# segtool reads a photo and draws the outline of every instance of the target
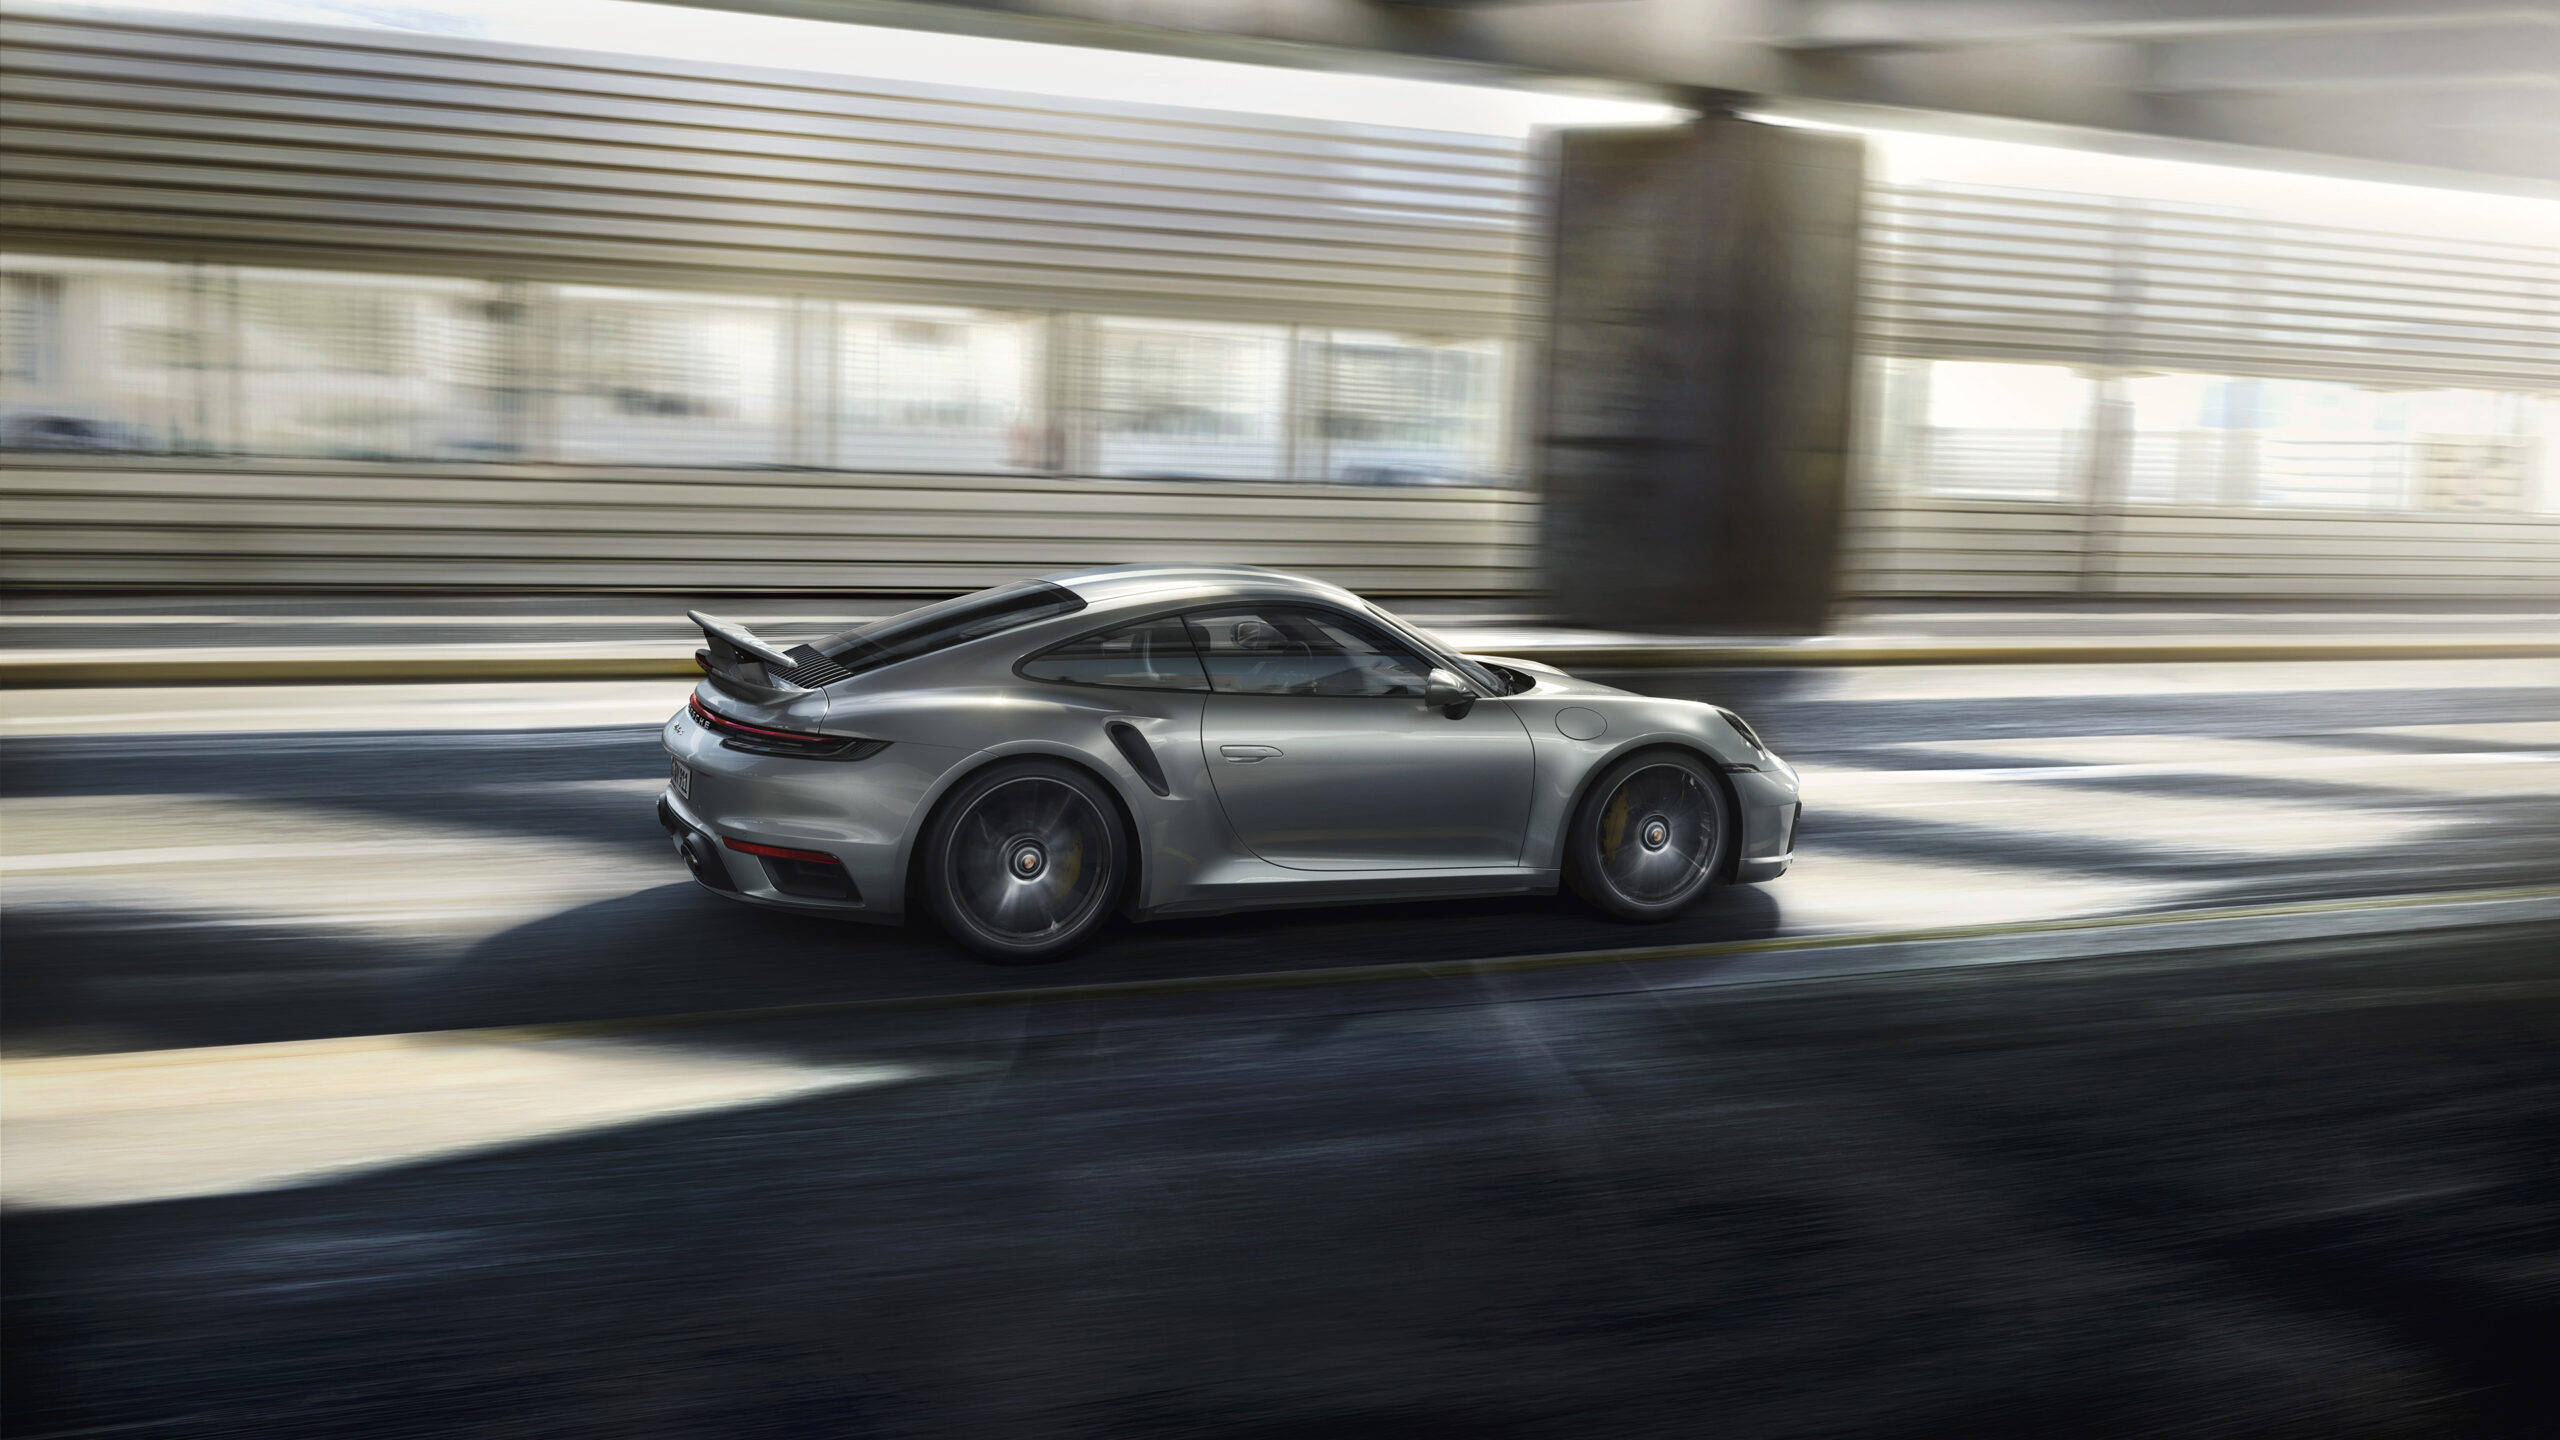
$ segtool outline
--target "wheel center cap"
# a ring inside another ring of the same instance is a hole
[[[1639,831],[1640,842],[1647,850],[1661,850],[1670,840],[1670,828],[1665,820],[1658,816],[1645,821]]]
[[[1036,844],[1025,843],[1014,849],[1011,858],[1011,867],[1016,877],[1026,879],[1035,878],[1045,867],[1046,859],[1044,851]]]

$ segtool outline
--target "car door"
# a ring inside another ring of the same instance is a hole
[[[1341,611],[1304,604],[1266,603],[1196,611],[1186,618],[1212,688],[1202,721],[1204,756],[1228,819],[1245,845],[1271,863],[1298,869],[1336,871],[1502,866],[1519,863],[1528,816],[1534,764],[1529,735],[1510,707],[1498,699],[1481,699],[1456,719],[1423,701],[1428,663],[1384,630]]]

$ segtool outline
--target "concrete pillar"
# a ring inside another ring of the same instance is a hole
[[[1551,151],[1552,296],[1537,450],[1544,490],[1544,580],[1553,603],[1568,620],[1626,628],[1725,633],[1811,633],[1823,627],[1830,606],[1846,481],[1863,141],[1853,135],[1771,126],[1716,114],[1677,128],[1559,132]]]

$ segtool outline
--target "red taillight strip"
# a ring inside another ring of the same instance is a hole
[[[746,723],[712,711],[696,696],[688,696],[689,705],[698,721],[706,727],[718,731],[747,734],[795,743],[842,744],[845,737],[767,728]]]
[[[721,841],[727,848],[756,856],[821,864],[833,866],[841,864],[836,857],[827,853],[758,844],[724,836]]]

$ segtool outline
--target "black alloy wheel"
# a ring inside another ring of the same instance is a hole
[[[1725,870],[1735,830],[1731,804],[1720,780],[1703,759],[1685,751],[1653,750],[1626,757],[1609,768],[1591,787],[1567,838],[1567,875],[1576,892],[1601,909],[1624,920],[1659,920],[1675,915],[1702,896]]]
[[[1090,776],[1060,761],[1030,760],[999,764],[968,778],[940,806],[922,854],[924,888],[937,918],[954,939],[985,958],[1024,963],[1052,958],[1079,944],[1108,916],[1126,870],[1122,829],[1113,801]]]

